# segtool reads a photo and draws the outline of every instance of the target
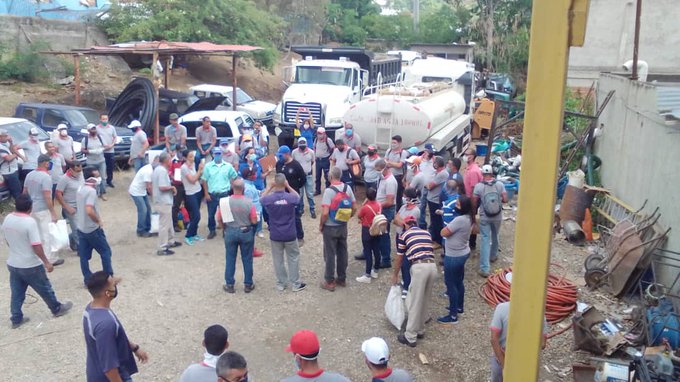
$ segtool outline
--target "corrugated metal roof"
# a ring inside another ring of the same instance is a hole
[[[657,111],[668,119],[675,120],[675,121],[680,120],[679,115],[680,117],[680,87],[656,86],[657,98]]]
[[[88,54],[105,54],[146,53],[150,54],[156,52],[163,54],[196,53],[224,53],[247,52],[263,49],[261,47],[246,45],[223,45],[206,42],[179,42],[153,41],[151,42],[138,42],[118,44],[106,46],[96,46],[86,49],[74,49],[73,52]]]

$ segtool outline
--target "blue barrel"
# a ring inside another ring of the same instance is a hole
[[[487,154],[488,150],[488,145],[481,144],[477,144],[476,147],[476,152],[478,156],[484,156]]]

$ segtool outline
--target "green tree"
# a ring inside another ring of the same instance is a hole
[[[141,0],[133,4],[114,4],[109,11],[109,16],[99,22],[101,27],[114,41],[161,40],[190,42],[207,41],[218,43],[248,44],[260,46],[264,50],[253,53],[259,67],[271,68],[277,60],[277,48],[281,47],[284,37],[285,22],[279,17],[257,8],[254,2],[246,0],[202,0],[199,7],[195,1],[185,0]]]
[[[367,32],[360,23],[360,20],[364,17],[370,15],[379,15],[380,11],[380,7],[371,0],[332,0],[328,6],[327,17],[327,21],[323,31],[323,42],[335,41],[352,45],[363,45],[365,38],[369,36]]]
[[[466,34],[466,23],[470,16],[469,11],[463,7],[446,4],[442,4],[438,7],[430,10],[421,16],[418,38],[419,42],[432,43],[447,43],[460,42]]]

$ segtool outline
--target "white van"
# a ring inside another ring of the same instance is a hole
[[[272,124],[272,118],[276,105],[268,102],[255,100],[241,89],[236,87],[237,106],[237,110],[246,113],[256,120],[268,126]],[[233,87],[220,85],[206,84],[203,84],[191,87],[191,92],[199,98],[214,97],[222,96],[226,98],[222,105],[216,109],[221,110],[232,110]]]

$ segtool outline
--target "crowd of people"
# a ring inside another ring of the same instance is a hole
[[[367,284],[380,277],[380,269],[391,269],[391,284],[401,285],[408,314],[404,332],[396,337],[400,343],[413,347],[424,337],[432,290],[438,287],[438,263],[443,266],[445,295],[449,301],[448,310],[436,320],[445,326],[457,323],[464,311],[464,267],[477,245],[476,232],[482,234],[478,274],[486,278],[498,256],[498,237],[502,220],[502,204],[508,201],[503,184],[495,179],[491,166],[478,167],[474,148],[464,151],[465,171],[459,158],[444,159],[430,143],[421,150],[402,147],[402,137],[395,135],[383,156],[370,144],[364,153],[360,138],[349,123],[336,133],[336,140],[330,138],[323,127],[314,128],[311,117],[299,126],[296,147],[279,146],[275,165],[266,167],[268,144],[260,124],[242,131],[238,140],[220,139],[208,116],[196,130],[197,150],[187,150],[187,130],[173,113],[165,130],[165,149],[149,162],[149,142],[138,120],[128,124],[133,134],[129,163],[136,173],[127,190],[137,211],[136,235],[141,238],[158,237],[157,256],[169,256],[184,243],[190,246],[216,238],[219,227],[225,248],[224,292],[236,293],[236,259],[242,257],[244,293],[255,291],[253,260],[264,252],[255,248],[255,238],[268,230],[277,290],[299,292],[308,286],[300,277],[300,249],[306,241],[302,221],[306,198],[311,219],[319,219],[318,231],[306,235],[322,237],[325,268],[320,288],[331,292],[348,285],[348,224],[356,218],[361,228],[362,253],[354,257],[365,262],[364,271],[354,280]],[[71,248],[78,252],[83,281],[94,300],[86,308],[83,322],[88,350],[88,380],[128,380],[137,370],[133,354],[144,363],[149,355],[128,340],[109,304],[117,296],[117,282],[111,262],[112,251],[105,236],[99,202],[106,200],[106,187],[112,188],[115,130],[103,113],[100,125],[91,125],[81,145],[87,161],[77,161],[72,142],[60,126],[52,141],[45,144],[46,154],[40,154],[32,131],[28,141],[15,146],[0,129],[0,169],[3,174],[16,168],[17,158],[23,158],[23,193],[14,194],[17,211],[7,217],[1,226],[10,249],[11,321],[16,328],[28,320],[20,311],[28,285],[35,289],[56,317],[65,314],[73,304],[57,300],[45,273],[64,262],[50,244],[49,223],[58,221],[57,204],[71,228]],[[230,382],[249,380],[245,358],[228,350],[227,331],[219,326],[207,328],[204,341],[207,353],[201,367],[194,365],[183,374],[182,381],[221,380]],[[287,350],[294,354],[299,373],[284,381],[345,381],[342,376],[324,371],[318,366],[319,343],[314,332],[300,331],[294,335]],[[411,381],[406,372],[388,368],[389,353],[384,339],[372,338],[361,346],[374,381]],[[207,204],[207,238],[199,235],[202,200]],[[102,271],[91,273],[89,264],[94,250],[100,255]],[[495,318],[491,328],[496,342],[507,329]],[[360,203],[354,192],[363,182],[366,198]],[[503,357],[494,346],[494,364],[502,369]],[[102,350],[100,335],[112,342],[108,351]],[[322,195],[318,209],[313,197]],[[183,241],[177,235],[185,231]]]

